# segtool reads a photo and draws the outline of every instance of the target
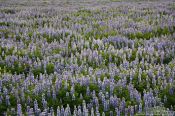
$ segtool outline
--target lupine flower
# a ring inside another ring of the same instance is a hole
[[[173,96],[174,91],[173,86],[175,72],[174,59],[175,50],[174,35],[174,29],[175,25],[173,7],[172,9],[173,1],[170,0],[166,1],[142,2],[138,3],[129,1],[125,2],[108,2],[103,9],[105,3],[101,1],[96,4],[96,1],[90,2],[75,2],[70,1],[69,8],[66,7],[67,3],[64,3],[65,7],[56,7],[64,2],[62,1],[57,1],[57,4],[43,3],[47,4],[47,8],[43,7],[41,1],[37,1],[36,6],[34,2],[26,2],[33,7],[24,6],[24,8],[17,5],[19,1],[7,2],[2,2],[0,26],[0,34],[1,38],[0,43],[0,103],[3,108],[4,115],[9,114],[14,114],[9,111],[7,106],[14,108],[20,104],[19,109],[22,105],[27,111],[19,110],[20,114],[35,115],[54,115],[54,109],[57,109],[57,116],[80,115],[122,115],[134,115],[141,112],[148,113],[148,108],[162,105],[164,107],[170,108],[173,104],[169,98]],[[61,109],[54,104],[52,103],[59,103]],[[84,8],[80,8],[83,4]],[[17,104],[13,103],[17,100]],[[67,105],[65,107],[65,100]],[[132,100],[132,106],[130,103]]]
[[[9,106],[10,104],[10,99],[9,95],[6,95],[6,105]]]
[[[21,104],[18,104],[17,107],[17,115],[20,116],[22,115],[22,109]]]
[[[57,108],[57,116],[61,116],[60,109],[59,105]]]

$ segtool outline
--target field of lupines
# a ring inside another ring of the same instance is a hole
[[[123,116],[163,114],[168,115],[173,115],[171,111],[175,111],[175,2],[171,0],[94,0],[1,0],[0,3],[0,96],[0,115],[23,116],[83,116]]]

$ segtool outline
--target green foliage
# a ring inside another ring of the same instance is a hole
[[[92,92],[94,90],[98,93],[99,92],[99,88],[98,85],[94,84],[90,84],[89,87],[89,88]]]
[[[169,27],[164,27],[166,28],[158,28],[156,32],[154,33],[158,35],[157,36],[165,35],[169,35],[170,33],[169,29],[167,28]]]
[[[86,87],[84,86],[79,85],[81,84],[76,84],[75,87],[75,91],[78,93],[82,93],[84,96],[86,92]]]
[[[136,49],[132,51],[132,55],[131,55],[130,59],[128,59],[130,62],[135,60],[136,59],[136,55],[137,51]]]
[[[167,56],[169,57],[165,57],[163,61],[164,64],[168,64],[169,63],[173,60],[174,56]]]
[[[7,107],[5,103],[3,102],[0,106],[0,114],[3,114],[5,110],[6,112],[7,108]]]
[[[174,11],[175,9],[175,2],[174,4],[170,4],[170,9],[171,7]]]
[[[129,92],[128,89],[120,86],[114,89],[114,94],[118,96],[116,97],[123,98],[123,96],[126,100],[130,100]]]
[[[66,16],[62,18],[62,21],[66,21],[67,22],[71,20],[72,19],[68,16]]]
[[[28,35],[30,38],[32,37],[33,33],[31,32],[29,32]]]
[[[7,14],[15,14],[15,10],[11,9],[4,9],[0,11],[3,12]]]
[[[46,67],[47,73],[48,74],[54,73],[54,64],[49,63],[49,65],[48,63]]]
[[[127,38],[133,39],[137,39],[135,38],[139,39],[143,39],[150,40],[148,39],[152,38],[156,36],[159,37],[163,35],[168,35],[173,34],[174,30],[174,27],[167,27],[162,28],[158,27],[160,28],[157,28],[157,30],[153,30],[152,32],[146,32],[144,33],[138,32],[134,34],[135,33],[131,33],[127,35],[129,37]],[[169,28],[170,28],[172,29],[170,30]]]
[[[21,36],[19,34],[17,37],[16,35],[16,40],[19,41],[21,41]]]
[[[160,94],[160,96],[162,100],[163,103],[164,101],[164,96],[168,97],[167,98],[167,100],[164,104],[165,107],[170,108],[172,105],[174,110],[175,110],[175,92],[172,94],[170,94],[170,88],[173,88],[175,91],[175,87],[173,86],[168,86],[167,88],[163,90]]]
[[[65,32],[65,34],[64,36],[62,32],[60,33],[58,33],[54,35],[49,35],[45,33],[43,34],[43,38],[46,38],[46,41],[49,43],[56,41],[60,41],[60,40],[65,38],[63,37],[67,37],[71,34],[69,32]],[[74,37],[74,35],[71,35],[71,37]]]
[[[42,59],[43,57],[39,48],[37,48],[33,53],[32,57],[33,56],[37,58]]]
[[[33,69],[33,71],[32,71],[35,77],[40,75],[41,74],[45,73],[44,72],[44,68],[42,66],[41,68]]]
[[[7,29],[0,29],[0,33],[3,33],[1,34],[0,35],[0,37],[5,37],[7,39],[9,37],[11,37],[9,36],[14,34]]]
[[[87,39],[92,38],[92,37],[96,39],[100,39],[107,38],[111,36],[115,36],[119,33],[115,30],[109,29],[109,27],[107,26],[103,26],[98,24],[94,24],[93,27],[93,29],[87,33],[84,34],[84,37]]]
[[[79,10],[75,13],[74,14],[75,16],[79,16],[86,17],[92,16],[92,12],[90,10],[86,9],[80,9],[82,10]]]
[[[52,50],[52,54],[59,54],[61,50],[60,48],[57,48]]]
[[[115,81],[117,81],[121,79],[121,77],[120,77],[116,75],[117,76],[114,76]]]
[[[11,23],[9,22],[0,22],[0,26],[10,26]]]
[[[146,39],[147,40],[155,36],[154,35],[154,34],[150,32],[143,33],[139,32],[138,32],[135,34],[131,33],[133,34],[128,34],[128,37],[131,39],[137,39],[135,38],[140,39]]]

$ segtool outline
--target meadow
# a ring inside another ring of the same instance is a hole
[[[3,116],[128,116],[159,115],[172,116],[175,109],[175,0],[36,0],[0,0],[0,115]]]

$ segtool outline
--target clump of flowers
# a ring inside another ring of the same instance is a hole
[[[175,18],[173,4],[173,0],[163,1],[123,1],[108,0],[100,1],[93,1],[89,0],[83,2],[78,0],[65,2],[52,0],[52,2],[34,1],[26,1],[27,6],[20,6],[26,2],[17,0],[12,2],[8,1],[3,1],[1,7],[0,18],[0,113],[2,115],[24,115],[73,116],[100,116],[141,115],[156,114],[159,110],[167,112],[169,116],[175,109],[175,83],[174,79],[175,75]]]

